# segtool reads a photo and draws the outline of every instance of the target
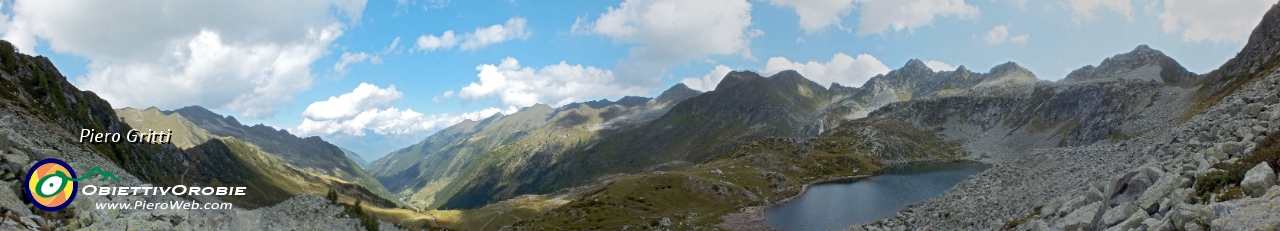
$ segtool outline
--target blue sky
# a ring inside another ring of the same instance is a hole
[[[1197,74],[1211,71],[1238,52],[1250,31],[1273,1],[1119,0],[1028,1],[1024,0],[781,0],[475,1],[413,0],[383,1],[341,0],[283,2],[129,0],[145,7],[66,0],[3,2],[3,38],[13,42],[25,53],[48,56],[77,87],[97,92],[118,107],[158,107],[169,110],[186,105],[200,105],[250,124],[262,123],[304,135],[319,135],[372,159],[464,119],[476,119],[537,103],[551,104],[635,95],[652,96],[681,81],[707,91],[728,70],[756,70],[767,74],[784,69],[798,69],[814,81],[858,86],[870,76],[903,66],[910,58],[930,61],[935,67],[964,65],[979,73],[1006,61],[1015,61],[1045,80],[1059,80],[1072,70],[1146,44],[1172,57]]]

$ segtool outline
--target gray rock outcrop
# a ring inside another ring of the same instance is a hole
[[[1246,172],[1244,179],[1240,182],[1240,186],[1245,194],[1254,197],[1260,197],[1264,195],[1269,188],[1276,185],[1277,177],[1273,170],[1267,163],[1263,162]]]

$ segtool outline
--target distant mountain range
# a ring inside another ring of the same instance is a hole
[[[729,72],[712,92],[700,93],[678,84],[654,99],[627,97],[618,102],[600,101],[570,104],[555,109],[540,104],[509,115],[499,115],[480,121],[468,121],[449,127],[416,145],[392,153],[371,163],[368,169],[372,175],[410,204],[432,208],[472,208],[524,194],[540,194],[591,182],[597,177],[615,173],[641,173],[671,165],[701,163],[742,143],[764,137],[784,137],[802,140],[814,137],[847,121],[868,116],[898,118],[928,116],[923,123],[944,123],[948,113],[982,113],[974,108],[1020,112],[971,118],[987,128],[999,126],[1009,130],[1033,130],[1043,141],[1009,145],[1007,152],[1024,151],[1033,147],[1076,146],[1125,136],[1114,131],[1115,122],[1133,114],[1132,105],[1141,103],[1162,86],[1185,84],[1199,78],[1163,54],[1144,45],[1131,52],[1107,59],[1098,67],[1086,66],[1059,83],[1039,81],[1030,71],[1012,62],[998,65],[986,73],[974,73],[962,65],[955,70],[934,71],[919,60],[910,60],[903,67],[870,79],[861,87],[821,86],[792,71],[783,71],[767,78],[751,72]],[[1157,80],[1119,84],[1085,84],[1122,80]],[[1081,104],[1076,97],[1095,97],[1099,100]],[[894,104],[909,101],[921,101],[913,104]]]
[[[362,168],[367,166],[368,162],[364,160],[364,158],[359,155],[359,154],[345,148],[339,147],[341,151],[345,154],[347,158],[351,159],[353,161]]]

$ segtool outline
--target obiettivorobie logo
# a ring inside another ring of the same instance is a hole
[[[48,158],[39,161],[30,168],[25,179],[27,186],[23,189],[34,206],[43,210],[52,212],[66,208],[77,197],[79,182],[95,175],[102,175],[104,180],[109,179],[119,182],[120,180],[113,173],[101,170],[96,166],[91,168],[87,175],[78,178],[73,168],[64,161],[53,158]]]
[[[101,170],[98,166],[93,167],[83,176],[78,176],[73,168],[64,161],[54,158],[48,158],[39,161],[30,168],[25,179],[26,185],[24,189],[29,200],[36,207],[49,212],[58,211],[68,207],[78,195],[115,195],[119,196],[142,195],[176,195],[243,196],[247,187],[189,187],[182,185],[170,187],[162,187],[142,186],[138,187],[122,186],[117,187],[89,185],[81,186],[79,182],[91,178],[96,175],[101,175],[104,180],[121,181],[112,172]],[[199,203],[183,201],[173,201],[169,203],[150,203],[140,200],[133,204],[123,203],[99,203],[95,206],[101,209],[229,209],[233,206],[229,203]]]

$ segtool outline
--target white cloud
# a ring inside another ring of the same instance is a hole
[[[814,33],[832,25],[843,29],[840,18],[849,14],[854,7],[853,0],[769,0],[770,5],[785,7],[793,7],[800,19],[799,22],[802,29],[807,33]]]
[[[489,27],[476,29],[475,32],[465,35],[465,40],[460,46],[461,50],[472,50],[481,48],[513,39],[527,39],[531,36],[531,32],[527,31],[525,27],[526,23],[526,19],[517,17],[510,19],[501,25],[493,25]]]
[[[615,8],[611,7],[597,19],[589,23],[584,19],[575,22],[576,32],[599,34],[610,38],[617,42],[642,44],[630,50],[631,59],[619,66],[630,65],[637,69],[661,69],[667,66],[707,57],[713,55],[740,55],[751,58],[749,44],[752,37],[762,35],[763,31],[747,29],[751,24],[751,4],[744,0],[715,0],[697,1],[675,0],[627,0]],[[638,77],[656,82],[661,74],[649,73]],[[619,67],[619,71],[630,71],[629,67]]]
[[[713,91],[718,84],[732,69],[724,65],[716,65],[712,71],[706,75],[702,76],[701,78],[697,77],[690,77],[682,79],[682,83],[692,89],[702,91]]]
[[[359,63],[369,61],[376,64],[381,62],[380,57],[376,55],[372,55],[364,52],[353,53],[349,52],[344,52],[340,57],[338,62],[335,63],[333,69],[334,70],[340,73],[346,73],[347,71],[346,67],[351,64]]]
[[[477,66],[479,82],[473,82],[459,91],[457,97],[472,101],[487,98],[497,98],[501,103],[511,106],[523,107],[541,103],[556,106],[590,99],[607,98],[616,98],[628,95],[636,95],[646,93],[648,89],[634,86],[626,86],[617,82],[612,71],[581,65],[569,65],[562,61],[558,64],[549,65],[536,70],[530,67],[521,67],[516,58],[506,57],[499,65],[487,64]]]
[[[304,119],[300,125],[289,131],[301,136],[322,135],[329,135],[340,132],[346,134],[357,136],[365,136],[367,131],[372,131],[379,134],[390,135],[396,135],[436,131],[466,120],[480,120],[491,116],[497,113],[508,114],[514,113],[519,110],[513,106],[505,109],[493,108],[486,108],[482,110],[467,113],[453,114],[440,114],[428,115],[416,112],[411,109],[400,110],[394,107],[382,109],[375,109],[364,111],[349,119],[335,120],[318,120]]]
[[[933,60],[927,60],[929,61],[925,61],[926,66],[935,71],[952,71],[956,70],[956,67],[941,61]]]
[[[415,50],[422,51],[433,51],[443,49],[450,49],[458,45],[461,50],[475,50],[514,39],[520,39],[525,40],[531,37],[532,33],[525,29],[527,21],[523,18],[517,17],[509,19],[503,24],[497,24],[487,27],[474,29],[474,31],[457,37],[452,30],[446,31],[439,36],[429,34],[420,36],[417,40]]]
[[[1016,35],[1010,37],[1008,28],[1005,24],[1001,24],[996,26],[983,37],[986,42],[990,45],[996,45],[1004,43],[1006,41],[1008,41],[1025,44],[1029,38],[1028,34]]]
[[[348,119],[364,111],[372,109],[389,107],[392,102],[403,98],[403,94],[397,91],[394,85],[390,85],[387,89],[383,89],[371,84],[361,83],[351,92],[335,97],[331,97],[327,100],[313,103],[308,106],[301,115],[305,118],[315,120],[325,120]]]
[[[447,91],[441,95],[433,97],[433,102],[440,103],[441,103],[453,97],[455,93],[454,91],[450,90],[451,91]]]
[[[861,16],[857,31],[857,35],[882,34],[888,30],[898,31],[905,30],[909,31],[922,26],[931,25],[936,17],[956,17],[960,19],[972,19],[979,15],[980,11],[976,6],[968,5],[962,0],[858,0],[862,3],[860,12]]]
[[[423,51],[434,51],[438,49],[448,49],[458,45],[458,38],[455,36],[453,31],[449,30],[444,32],[441,36],[429,35],[423,35],[418,38],[414,50]]]
[[[490,108],[468,113],[427,115],[409,109],[401,110],[390,106],[391,103],[403,98],[403,94],[395,89],[394,84],[383,89],[368,83],[362,83],[351,92],[310,104],[303,114],[304,119],[301,124],[289,131],[303,136],[316,135],[330,135],[338,132],[356,136],[364,136],[368,130],[380,134],[389,134],[394,135],[435,131],[468,119],[477,120],[489,117],[496,113],[510,114],[518,111],[514,106],[506,109]]]
[[[1068,6],[1072,11],[1072,19],[1077,22],[1084,20],[1091,20],[1094,16],[1094,10],[1101,8],[1109,9],[1125,16],[1130,21],[1134,21],[1133,10],[1131,0],[1068,0]]]
[[[399,53],[398,49],[401,39],[402,38],[398,36],[394,38],[392,42],[382,53],[390,53],[394,52]]]
[[[1265,13],[1275,1],[1267,0],[1164,0],[1165,11],[1158,16],[1161,20],[1164,33],[1168,34],[1181,31],[1183,41],[1194,42],[1209,41],[1215,43],[1245,43],[1252,31],[1261,20]]]
[[[795,70],[807,78],[824,86],[828,86],[833,82],[848,86],[862,86],[870,78],[876,75],[889,73],[890,69],[876,58],[868,54],[859,54],[856,58],[842,53],[838,53],[827,63],[821,63],[810,61],[806,63],[792,62],[782,57],[774,57],[767,60],[765,71],[766,75],[772,75],[784,70]]]
[[[11,7],[12,17],[3,38],[12,42],[21,50],[30,53],[39,41],[55,52],[83,57],[88,60],[87,73],[76,78],[77,85],[95,92],[116,106],[175,108],[192,104],[240,112],[246,117],[261,118],[274,115],[277,108],[291,103],[294,94],[310,88],[312,80],[310,66],[322,56],[328,54],[330,45],[345,30],[343,19],[358,20],[365,6],[365,0],[338,0],[287,2],[256,2],[132,0],[120,1],[42,0],[38,1],[18,1]]]
[[[1008,35],[1008,30],[1006,26],[1002,24],[996,26],[984,36],[985,41],[990,45],[994,45],[1002,43],[1007,39]]]

